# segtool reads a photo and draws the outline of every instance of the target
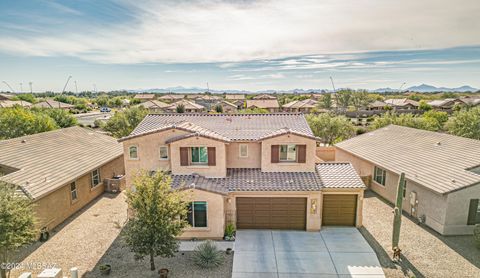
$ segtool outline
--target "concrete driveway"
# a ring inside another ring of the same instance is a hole
[[[238,230],[236,236],[232,278],[256,277],[261,278],[278,278],[297,277],[301,278],[326,277],[360,277],[365,278],[369,277],[376,278],[385,277],[375,253],[356,228],[325,228],[320,232],[286,231],[256,230]]]

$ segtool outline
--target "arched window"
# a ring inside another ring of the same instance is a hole
[[[129,149],[129,158],[132,159],[138,159],[138,147],[136,146],[130,146]]]

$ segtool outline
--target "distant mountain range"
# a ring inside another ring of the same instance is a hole
[[[303,89],[281,90],[262,90],[258,91],[236,90],[211,90],[209,91],[212,93],[244,94],[255,93],[255,94],[264,93],[268,94],[277,93],[301,94],[312,93],[323,93],[332,92],[332,90],[324,89]],[[175,86],[177,87],[143,89],[127,90],[125,91],[132,93],[137,93],[141,92],[146,93],[180,93],[187,94],[202,93],[208,91],[208,88]],[[421,85],[409,87],[401,91],[409,91],[422,93],[439,92],[475,92],[480,90],[467,85],[455,88],[437,87],[425,84],[421,84]],[[397,92],[399,90],[387,87],[385,88],[380,88],[369,91],[373,92]]]

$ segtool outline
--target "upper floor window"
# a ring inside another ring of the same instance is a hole
[[[279,150],[279,160],[282,162],[295,162],[297,159],[297,146],[292,144],[288,144],[290,145],[280,145]]]
[[[248,157],[248,145],[246,144],[240,144],[239,147],[239,156],[243,158]]]
[[[78,199],[78,195],[77,191],[76,182],[72,182],[70,185],[71,197],[71,201],[73,202],[77,200]]]
[[[385,186],[386,182],[386,170],[383,169],[375,166],[374,171],[374,180],[378,183],[384,186]]]
[[[207,164],[208,162],[208,154],[207,147],[191,147],[191,160],[192,164]]]
[[[207,227],[207,202],[201,201],[194,201],[196,202],[191,202],[188,207],[187,220],[189,224],[193,227]]]
[[[471,225],[480,224],[480,199],[472,199],[470,200],[468,218],[467,225]]]
[[[138,147],[136,146],[130,146],[129,149],[129,159],[138,159]]]
[[[159,151],[159,159],[162,160],[168,160],[169,156],[168,158],[168,146],[160,146]]]
[[[92,171],[91,176],[91,188],[93,188],[100,184],[101,179],[100,178],[100,170],[98,169],[96,169]]]

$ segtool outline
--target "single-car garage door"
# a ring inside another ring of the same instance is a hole
[[[356,218],[357,195],[339,194],[338,195],[324,194],[323,197],[322,225],[343,226],[355,226]]]
[[[236,197],[237,221],[237,229],[281,229],[304,230],[306,229],[306,208],[307,198],[284,198],[274,197],[270,198],[264,197]]]

